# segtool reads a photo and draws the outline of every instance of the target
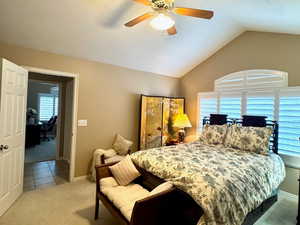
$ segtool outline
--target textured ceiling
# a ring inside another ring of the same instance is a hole
[[[0,41],[40,50],[102,62],[148,72],[177,77],[182,76],[244,31],[251,30],[300,34],[300,0],[176,0],[175,5],[179,6],[215,10],[215,17],[211,20],[206,20],[174,15],[178,34],[174,36],[169,36],[150,27],[148,20],[132,28],[122,26],[125,22],[149,10],[149,8],[129,0],[25,0],[0,0]]]

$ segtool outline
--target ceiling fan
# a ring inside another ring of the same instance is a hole
[[[169,35],[175,35],[177,32],[175,25],[175,21],[169,16],[170,13],[174,13],[179,15],[190,16],[205,19],[211,19],[215,13],[213,11],[197,9],[190,8],[176,7],[174,5],[174,0],[132,0],[134,1],[150,7],[153,9],[153,12],[149,12],[137,17],[130,21],[125,24],[126,27],[131,27],[147,19],[153,18],[150,23],[152,27],[158,30],[166,30]]]

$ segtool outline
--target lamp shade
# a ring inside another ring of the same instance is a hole
[[[192,126],[187,115],[185,114],[180,114],[176,116],[174,122],[173,126],[175,127],[182,128],[188,128],[192,127]]]

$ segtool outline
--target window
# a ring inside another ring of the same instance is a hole
[[[222,114],[226,114],[229,116],[227,117],[236,118],[240,118],[241,116],[241,95],[240,93],[236,93],[226,94],[222,93],[220,96],[220,113]]]
[[[284,153],[300,154],[300,143],[299,139],[300,135],[300,90],[296,90],[292,88],[289,90],[287,89],[281,92],[279,98],[279,150]]]
[[[215,92],[205,93],[199,93],[199,125],[202,124],[202,120],[204,116],[208,116],[212,113],[216,113],[227,114],[229,118],[239,118],[243,115],[258,115],[267,116],[267,120],[276,120],[279,124],[279,152],[285,154],[295,154],[300,156],[300,143],[299,139],[300,135],[300,87],[287,87],[287,74],[279,71],[255,70],[244,71],[228,75],[220,79],[215,81]],[[198,130],[202,130],[202,126],[198,126]],[[216,96],[213,98],[207,98],[207,96]],[[213,107],[210,106],[209,101]]]
[[[204,118],[204,117],[208,116],[212,113],[217,113],[217,95],[216,95],[213,93],[205,93],[207,94],[199,95],[199,104],[200,114],[200,118],[198,122],[199,122],[199,128],[202,128],[202,122]]]
[[[58,115],[58,96],[53,95],[49,94],[39,94],[39,117],[40,121],[48,121],[52,116],[57,115]]]
[[[247,115],[266,116],[268,120],[274,120],[275,98],[275,93],[273,92],[248,92],[246,102],[247,104],[246,109],[247,107],[246,113]]]

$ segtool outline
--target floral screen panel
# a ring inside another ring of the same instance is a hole
[[[148,149],[167,145],[172,141],[176,141],[178,138],[178,128],[173,127],[173,123],[174,117],[178,114],[184,113],[184,99],[182,98],[155,97],[151,96],[144,96],[143,94],[141,101],[140,141],[140,149]]]

